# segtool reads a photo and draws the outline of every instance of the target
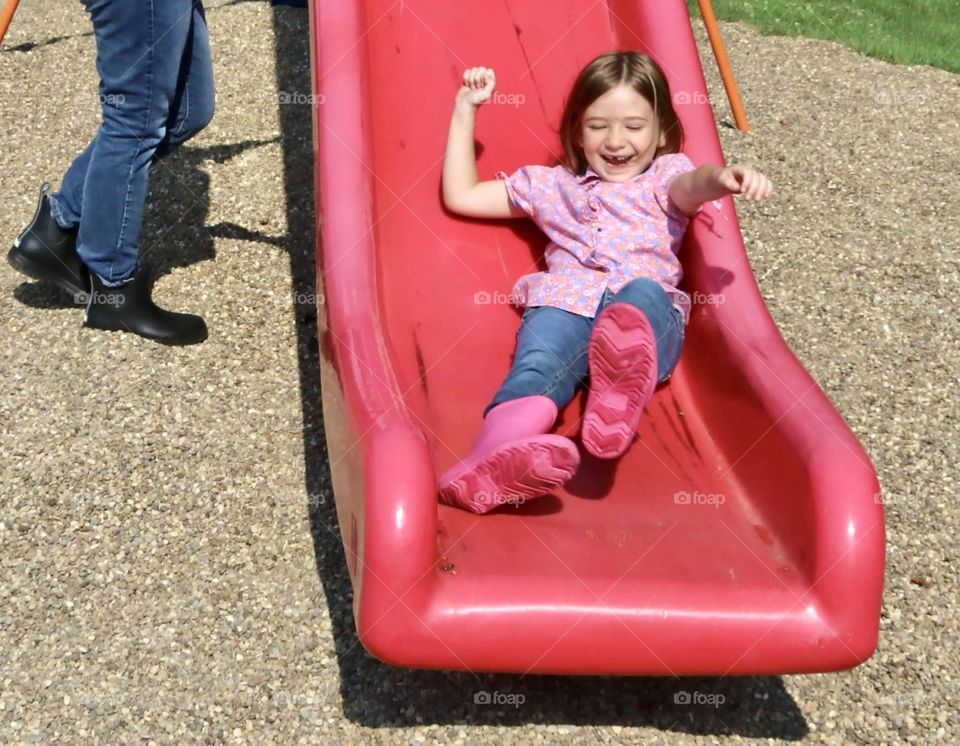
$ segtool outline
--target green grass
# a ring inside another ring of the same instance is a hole
[[[719,20],[744,21],[765,34],[800,36],[837,41],[865,54],[894,63],[929,65],[960,73],[960,2],[956,0],[713,0],[714,10]],[[700,16],[697,0],[686,0],[692,15]]]

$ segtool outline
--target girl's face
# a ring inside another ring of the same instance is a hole
[[[660,131],[651,103],[632,88],[621,84],[599,97],[585,110],[581,120],[581,134],[578,142],[590,167],[604,180],[614,182],[625,182],[644,172],[653,160],[657,147],[665,145],[665,138]]]

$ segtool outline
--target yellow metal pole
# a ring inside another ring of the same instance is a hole
[[[738,129],[742,131],[749,131],[749,125],[743,104],[721,36],[711,0],[698,0],[701,13],[718,66],[729,102],[731,106]]]

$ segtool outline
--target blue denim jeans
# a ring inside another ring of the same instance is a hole
[[[52,215],[63,229],[79,225],[77,249],[82,261],[108,285],[118,285],[132,278],[137,271],[140,235],[151,163],[207,126],[214,113],[214,81],[208,32],[201,0],[82,0],[92,19],[96,42],[102,122],[95,137],[65,173],[60,191],[50,196]]]
[[[561,410],[572,400],[577,388],[588,376],[588,349],[590,336],[596,317],[587,317],[549,306],[539,306],[526,309],[517,336],[517,347],[511,371],[485,411],[484,416],[492,407],[509,400],[534,395],[549,396]],[[682,315],[672,304],[661,286],[649,278],[637,278],[614,294],[607,290],[601,300],[597,315],[611,302],[631,303],[645,313],[656,337],[658,364],[658,382],[666,381],[676,366],[683,346],[685,330]]]

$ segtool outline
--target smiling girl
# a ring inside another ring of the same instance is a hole
[[[679,359],[690,309],[690,296],[677,288],[683,273],[677,255],[688,224],[703,203],[733,193],[755,202],[769,198],[773,188],[767,177],[745,166],[694,165],[680,150],[683,134],[663,71],[650,57],[636,52],[610,52],[595,59],[581,71],[567,100],[560,127],[565,163],[552,167],[532,165],[490,181],[478,181],[474,143],[476,111],[496,90],[494,71],[480,66],[466,70],[456,96],[443,167],[443,199],[448,210],[465,216],[490,218],[531,217],[550,240],[545,255],[547,270],[519,278],[511,295],[525,308],[511,370],[485,411],[483,426],[469,455],[439,478],[440,501],[479,513],[542,495],[571,478],[580,462],[577,448],[570,439],[549,433],[558,414],[588,377],[590,388],[580,436],[586,451],[600,458],[615,458],[627,451],[656,385],[668,379]]]

